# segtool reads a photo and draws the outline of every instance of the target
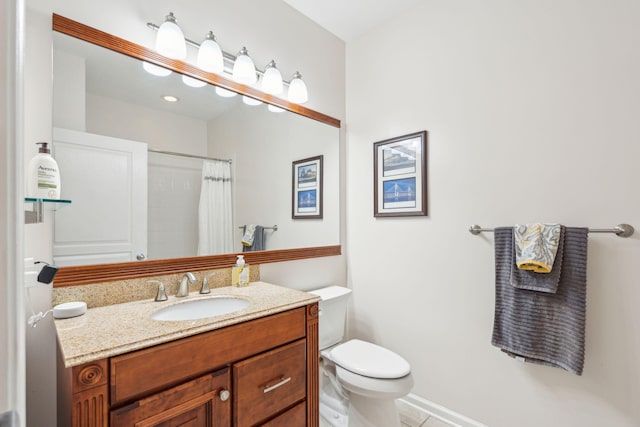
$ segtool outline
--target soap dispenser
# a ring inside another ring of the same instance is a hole
[[[29,165],[28,186],[27,193],[29,197],[52,199],[59,199],[61,194],[61,187],[59,170],[58,165],[54,158],[51,156],[50,151],[46,142],[38,142],[39,147],[37,155],[32,158]]]
[[[247,286],[249,283],[249,265],[246,264],[243,255],[238,255],[237,258],[236,265],[232,269],[232,285],[238,287]]]

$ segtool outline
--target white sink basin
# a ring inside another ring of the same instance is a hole
[[[151,319],[162,321],[173,321],[192,320],[199,319],[227,314],[242,310],[250,305],[249,301],[240,298],[230,297],[217,297],[203,299],[191,300],[170,306],[154,311],[151,315]]]

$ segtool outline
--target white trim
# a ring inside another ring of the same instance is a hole
[[[454,427],[488,427],[488,426],[451,410],[440,405],[422,398],[414,394],[410,394],[400,399],[404,403],[426,413],[430,416],[438,419]]]

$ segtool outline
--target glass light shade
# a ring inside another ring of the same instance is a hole
[[[279,113],[286,111],[285,109],[278,107],[274,105],[269,104],[268,106],[268,110],[272,112]]]
[[[164,68],[148,62],[144,61],[143,62],[143,69],[147,72],[153,75],[161,77],[165,77],[171,74],[172,72],[171,70]]]
[[[156,51],[162,55],[174,59],[185,59],[187,54],[185,39],[183,34],[176,22],[175,18],[171,12],[166,18],[165,22],[159,27],[156,39]]]
[[[237,95],[237,93],[223,88],[219,87],[216,86],[215,90],[216,94],[222,97],[228,98],[233,97]]]
[[[267,66],[264,73],[262,77],[261,86],[262,91],[271,94],[275,95],[280,94],[283,90],[283,85],[282,78],[281,74],[277,68],[274,61],[271,61]]]
[[[183,75],[182,78],[183,83],[188,86],[196,88],[200,88],[206,86],[207,83],[203,81],[193,78],[189,76]]]
[[[244,103],[251,106],[256,106],[262,104],[262,101],[246,96],[243,96],[243,103]]]
[[[224,68],[223,54],[221,49],[217,42],[216,42],[212,32],[209,32],[206,36],[204,41],[201,44],[198,51],[197,60],[197,66],[204,71],[215,73],[222,73]]]
[[[256,83],[257,77],[254,61],[248,56],[248,52],[244,46],[239,53],[234,63],[232,76],[235,81],[246,85],[250,85]]]
[[[308,101],[308,93],[306,85],[302,79],[300,73],[296,72],[293,77],[289,85],[288,98],[289,102],[300,104],[304,103]]]

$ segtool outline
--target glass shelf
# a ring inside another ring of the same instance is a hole
[[[59,199],[33,198],[31,197],[25,197],[25,203],[32,203],[31,209],[25,208],[25,224],[41,223],[44,218],[43,211],[45,205],[49,211],[50,210],[55,211],[63,207],[72,204],[71,200]]]

